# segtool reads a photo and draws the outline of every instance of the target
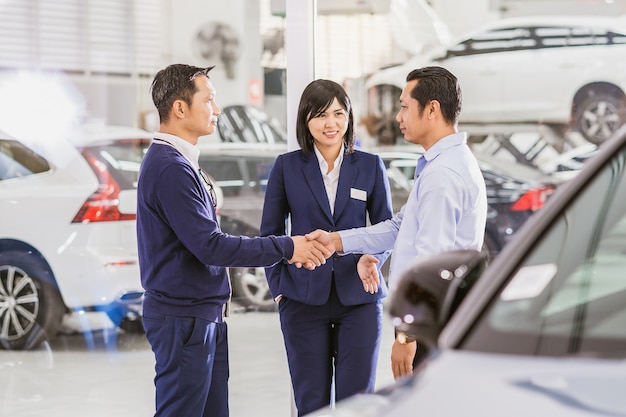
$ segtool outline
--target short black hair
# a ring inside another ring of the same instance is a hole
[[[430,66],[412,70],[407,76],[406,81],[418,80],[417,84],[413,88],[410,93],[411,97],[417,100],[420,106],[420,114],[430,101],[434,100],[438,101],[444,118],[448,123],[453,125],[457,123],[461,111],[462,103],[462,92],[457,77],[443,67],[433,66]]]
[[[150,88],[153,102],[157,109],[159,116],[161,122],[166,122],[169,117],[170,111],[175,100],[181,99],[191,106],[193,96],[197,90],[194,81],[196,77],[201,76],[209,77],[208,73],[215,67],[199,67],[183,64],[172,64],[158,72],[153,80]]]

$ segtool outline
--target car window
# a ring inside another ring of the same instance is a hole
[[[535,49],[563,47],[608,45],[622,44],[626,43],[626,34],[616,32],[600,28],[589,27],[547,26],[507,28],[486,31],[478,34],[450,48],[447,52],[446,58],[469,55]]]
[[[527,28],[507,28],[501,29],[486,31],[462,42],[449,49],[446,57],[450,57],[501,52],[516,50],[536,48],[538,43],[536,38],[532,34],[531,30]]]
[[[285,129],[276,119],[269,116],[265,113],[254,107],[246,107],[249,114],[250,121],[256,121],[260,130],[259,134],[262,139],[259,141],[271,143],[287,143],[287,134]]]
[[[271,117],[264,112],[251,106],[232,105],[223,108],[218,123],[218,130],[223,142],[272,143],[287,143],[287,135],[286,131],[279,121]]]
[[[269,175],[274,162],[274,158],[263,158],[259,159],[255,159],[247,161],[248,172],[250,173],[249,186],[252,190],[256,191],[265,192]]]
[[[101,163],[105,164],[107,170],[123,190],[136,188],[140,164],[151,142],[149,139],[130,139],[128,140],[118,140],[104,145],[90,146],[82,150],[84,158],[95,158]]]
[[[602,45],[623,44],[626,39],[626,34],[619,33],[602,28],[586,27],[575,27],[555,26],[553,27],[538,27],[534,29],[537,37],[541,42],[542,47],[547,48],[555,47],[590,46]]]
[[[16,178],[28,176],[49,171],[51,168],[48,162],[42,157],[19,142],[14,140],[10,140],[0,139],[0,181]]]
[[[626,357],[626,223],[626,184],[625,175],[626,151],[621,151],[562,213],[533,248],[513,277],[503,288],[464,343],[462,347],[472,350],[544,356],[561,356]]]
[[[239,155],[201,154],[199,161],[200,167],[212,176],[221,188],[225,197],[239,196],[243,194],[260,192],[264,193],[267,185],[267,181],[272,167],[275,160],[275,156]]]
[[[244,174],[240,166],[239,158],[219,155],[200,156],[199,164],[202,169],[214,178],[223,193],[224,197],[235,196],[240,194],[245,184]]]
[[[249,117],[244,106],[235,105],[224,108],[218,124],[218,128],[225,141],[238,142],[245,142],[254,143],[267,141],[260,123],[258,119]]]

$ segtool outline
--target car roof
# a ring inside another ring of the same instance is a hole
[[[540,25],[561,26],[570,26],[574,25],[578,26],[597,27],[612,28],[626,30],[626,15],[612,16],[592,16],[570,15],[536,15],[534,16],[521,16],[494,20],[481,26],[462,36],[461,39],[466,39],[477,33],[481,33],[485,30],[504,28],[517,28]]]
[[[495,156],[480,152],[473,152],[476,157],[483,172],[488,171],[500,177],[506,177],[526,183],[532,183],[551,184],[556,182],[554,178],[536,168],[514,161],[507,160]],[[423,154],[424,150],[422,146],[411,144],[405,144],[405,145],[387,146],[368,148],[367,151],[378,154],[384,159],[417,159],[417,155]]]
[[[71,130],[67,137],[70,142],[77,146],[81,146],[94,145],[100,143],[105,143],[116,140],[133,139],[152,139],[153,134],[146,130],[134,127],[118,125],[111,125],[96,123],[87,123]]]
[[[252,157],[257,156],[259,157],[264,156],[277,156],[288,151],[287,144],[281,144],[260,143],[238,142],[205,143],[200,142],[198,146],[201,156],[206,155],[222,155],[245,156]]]
[[[482,171],[488,171],[500,177],[506,177],[526,183],[536,183],[549,184],[555,182],[553,178],[537,169],[523,164],[479,153],[475,153]],[[249,159],[275,157],[288,151],[286,144],[248,143],[205,143],[199,145],[201,158],[208,155],[215,156],[221,156],[244,157]],[[405,160],[416,161],[424,151],[423,146],[412,144],[379,146],[356,149],[378,155],[384,160]]]
[[[0,129],[0,139],[6,139],[15,140],[15,138],[14,137],[3,130]]]

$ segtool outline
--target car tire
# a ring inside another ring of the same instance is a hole
[[[602,91],[590,90],[579,102],[575,103],[574,109],[574,127],[587,141],[598,145],[602,143],[606,140],[626,122],[626,99],[622,92]]]
[[[276,311],[276,305],[272,296],[267,282],[264,268],[231,268],[230,272],[233,295],[233,300],[244,307],[254,309],[260,311]]]
[[[36,348],[45,340],[52,340],[56,335],[66,310],[58,289],[42,277],[50,274],[49,268],[43,265],[40,259],[30,254],[8,252],[0,255],[0,305],[5,305],[0,310],[0,348],[7,350],[28,350]]]

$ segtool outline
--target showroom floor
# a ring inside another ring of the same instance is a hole
[[[143,334],[120,334],[110,329],[86,333],[67,331],[52,343],[34,351],[24,352],[0,351],[0,416],[23,417],[45,416],[49,417],[120,416],[148,417],[154,414],[153,356]],[[245,312],[237,309],[228,320],[229,328],[231,376],[230,381],[230,399],[231,417],[292,417],[290,384],[277,313]],[[380,356],[377,387],[393,382],[389,363],[393,332],[386,315]],[[95,316],[86,321],[72,316],[68,322],[68,329],[106,326],[106,319]]]

